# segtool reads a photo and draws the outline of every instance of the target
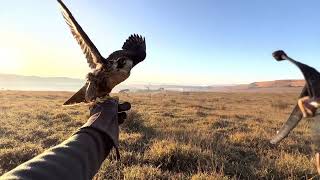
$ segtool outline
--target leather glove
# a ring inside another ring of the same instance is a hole
[[[117,153],[117,158],[120,158],[118,147],[119,145],[119,124],[122,124],[127,117],[126,112],[123,112],[128,110],[131,108],[131,104],[127,102],[126,102],[119,104],[118,100],[117,98],[107,97],[109,98],[103,100],[96,103],[91,107],[90,108],[90,116],[91,116],[88,120],[81,128],[92,128],[97,130],[105,134],[111,138],[116,149]]]

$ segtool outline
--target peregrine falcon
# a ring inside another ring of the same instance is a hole
[[[122,47],[122,50],[118,50],[112,53],[106,58],[102,57],[98,50],[81,27],[77,22],[69,10],[61,0],[57,0],[61,7],[62,14],[66,22],[70,28],[73,36],[77,41],[86,57],[89,67],[93,70],[87,76],[87,80],[84,86],[68,100],[63,105],[68,105],[76,103],[85,102],[90,102],[94,101],[97,97],[103,97],[109,94],[114,87],[125,80],[130,76],[130,72],[132,68],[140,62],[144,60],[146,56],[146,49],[145,38],[139,35],[135,34],[131,35],[124,43]]]
[[[287,55],[284,51],[280,50],[273,52],[273,57],[278,61],[288,60],[297,66],[303,74],[306,82],[306,84],[302,91],[300,95],[300,99],[306,99],[303,97],[307,97],[308,101],[304,102],[308,107],[311,111],[312,116],[315,116],[315,112],[317,108],[317,106],[319,106],[318,102],[320,97],[320,73],[315,69],[314,68],[307,65],[299,62],[287,56]],[[277,134],[271,141],[272,144],[276,144],[278,143],[283,139],[288,136],[288,135],[295,127],[300,121],[302,119],[303,115],[302,111],[299,108],[299,101],[298,104],[293,110],[287,121],[281,128],[278,132]]]

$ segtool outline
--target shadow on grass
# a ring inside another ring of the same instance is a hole
[[[128,118],[125,121],[121,126],[121,128],[122,132],[126,133],[130,136],[132,134],[137,134],[139,135],[134,142],[134,143],[129,142],[125,140],[122,142],[120,142],[120,146],[124,146],[120,148],[124,148],[127,151],[142,153],[148,148],[151,140],[156,137],[156,130],[151,127],[146,126],[143,121],[141,115],[134,111],[132,111],[128,114]]]

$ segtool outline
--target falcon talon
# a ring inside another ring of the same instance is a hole
[[[109,95],[106,95],[102,97],[97,97],[95,100],[96,103],[102,103],[107,100],[111,99],[115,99],[112,97],[108,94]]]
[[[62,14],[67,24],[70,28],[72,34],[80,46],[86,58],[90,68],[93,70],[87,74],[87,80],[84,86],[62,105],[69,105],[84,102],[88,103],[94,101],[98,97],[104,96],[105,94],[109,94],[114,87],[125,80],[130,76],[131,69],[146,58],[146,49],[145,38],[140,35],[136,34],[130,35],[128,39],[124,43],[121,50],[115,51],[108,56],[108,58],[104,58],[75,19],[72,14],[62,1],[63,0],[57,0],[61,7]]]

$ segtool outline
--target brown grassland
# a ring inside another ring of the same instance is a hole
[[[296,102],[297,94],[235,93],[194,93],[163,92],[159,93],[145,93],[117,94],[121,100],[132,102],[132,109],[129,113],[128,120],[121,126],[120,147],[122,158],[120,162],[114,161],[114,155],[107,157],[95,179],[301,179],[318,178],[314,164],[314,154],[312,144],[310,127],[313,123],[312,119],[303,121],[283,142],[276,146],[269,145],[269,140],[287,118]],[[64,92],[38,92],[0,91],[0,175],[69,137],[74,132],[88,119],[88,111],[85,105],[66,107],[60,105],[72,94]]]

